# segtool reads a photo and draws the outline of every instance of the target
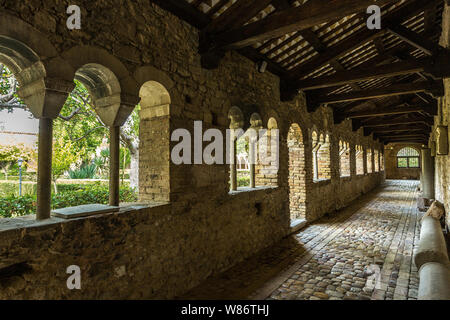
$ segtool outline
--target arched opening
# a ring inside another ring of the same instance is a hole
[[[397,167],[405,169],[409,168],[413,168],[415,169],[420,168],[420,156],[419,152],[415,149],[411,147],[407,147],[400,149],[398,153],[397,154]]]
[[[139,166],[139,197],[140,201],[145,201],[168,202],[170,198],[170,110],[171,98],[167,89],[161,83],[154,81],[148,81],[140,88],[140,95],[141,99],[140,106],[139,151],[140,149]]]
[[[375,172],[379,172],[380,170],[380,165],[379,152],[376,148],[374,151],[374,160]]]
[[[46,82],[45,79],[49,72],[37,53],[28,46],[20,41],[4,36],[0,36],[0,63],[7,67],[2,69],[2,78],[8,77],[6,95],[2,94],[1,103],[10,111],[17,109],[24,109],[30,112],[32,116],[39,119],[38,152],[37,151],[38,164],[36,182],[36,187],[28,198],[23,200],[22,210],[15,211],[15,215],[24,215],[35,213],[38,220],[50,218],[51,204],[52,149],[52,142],[53,120],[59,113],[70,86],[63,77],[67,76],[59,63],[55,62],[62,71],[50,81]],[[47,41],[39,37],[33,30],[28,30],[42,41],[42,47],[50,60],[55,51]],[[18,194],[22,194],[21,185]],[[20,123],[20,118],[13,121]],[[54,91],[54,85],[59,89]],[[4,82],[1,90],[5,89]],[[40,54],[44,53],[39,50]]]
[[[130,113],[123,113],[123,101],[121,101],[121,88],[118,78],[109,68],[97,63],[87,63],[78,68],[75,74],[74,81],[75,87],[69,95],[58,118],[54,121],[53,142],[53,171],[52,176],[54,188],[54,192],[57,196],[56,202],[62,203],[54,208],[77,206],[83,204],[108,204],[117,206],[121,202],[136,202],[137,194],[130,186],[128,174],[125,174],[130,157],[129,150],[124,142],[121,126]],[[59,198],[65,199],[69,194],[78,195],[75,202],[60,201]]]
[[[380,170],[381,172],[385,171],[385,165],[384,152],[382,151],[380,151]]]
[[[329,135],[325,135],[321,134],[320,136],[315,132],[313,132],[312,137],[313,145],[312,149],[313,157],[313,178],[314,182],[322,181],[331,179],[331,175],[330,142]]]
[[[305,155],[305,150],[302,130],[298,124],[292,124],[288,133],[287,144],[289,152],[289,202],[291,223],[292,222],[299,219],[306,219],[306,178]]]
[[[10,69],[4,64],[0,62],[0,179],[1,183],[0,188],[0,198],[4,198],[24,196],[36,196],[37,164],[37,146],[39,122],[32,114],[24,103],[17,95],[17,89],[20,87],[18,81]],[[0,218],[3,216],[10,216],[8,212],[0,212]]]
[[[340,165],[340,176],[343,177],[348,177],[351,175],[350,168],[350,148],[348,143],[344,141],[341,140],[339,143],[339,147]]]
[[[360,145],[356,145],[355,148],[356,166],[356,174],[359,175],[364,175],[365,172],[364,167],[364,150],[362,146]]]
[[[244,158],[248,158],[248,152],[245,143],[245,139],[241,140],[241,144],[238,149],[238,142],[244,134],[243,128],[244,122],[244,117],[242,111],[238,107],[234,106],[229,109],[228,117],[230,120],[230,150],[229,154],[230,174],[230,190],[235,192],[238,188],[238,185],[243,186],[247,185],[247,182],[241,178],[241,182],[238,182],[238,167],[237,163],[238,159],[238,154],[242,154]],[[246,167],[244,172],[249,172],[250,169],[248,165],[248,170]],[[250,182],[248,179],[248,186]]]
[[[278,124],[275,118],[269,118],[267,125],[267,130],[264,135],[260,138],[260,142],[258,146],[258,163],[256,169],[256,186],[265,186],[276,187],[278,184],[278,151],[279,133]]]
[[[367,148],[366,154],[367,164],[367,173],[372,173],[373,171],[373,155],[372,150],[371,148]]]

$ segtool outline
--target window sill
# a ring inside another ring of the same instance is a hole
[[[273,190],[278,189],[278,186],[275,187],[271,186],[260,186],[258,187],[253,188],[247,187],[243,187],[237,188],[239,189],[235,191],[233,190],[229,191],[229,195],[235,195],[248,193],[253,192],[269,190]]]
[[[325,185],[331,183],[331,179],[320,179],[318,180],[313,180],[313,183],[317,185]]]
[[[49,219],[43,220],[36,220],[36,215],[31,215],[23,216],[12,218],[0,218],[0,232],[21,229],[54,225],[61,223],[66,223],[71,221],[78,220],[101,217],[109,215],[113,215],[122,214],[128,212],[135,211],[168,205],[170,203],[147,203],[143,202],[141,203],[124,203],[119,206],[119,210],[114,212],[107,212],[95,214],[87,216],[81,216],[77,217],[65,218],[56,217],[52,215]],[[69,207],[64,209],[70,209]]]

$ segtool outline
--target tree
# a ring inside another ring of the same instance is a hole
[[[83,160],[88,161],[104,137],[108,135],[108,129],[95,112],[89,92],[83,84],[75,79],[75,88],[71,93],[62,109],[58,118],[54,123],[54,135],[58,140],[60,136],[66,140],[70,140],[75,152],[80,153]],[[138,106],[129,118],[126,124],[122,127],[120,136],[122,144],[129,150],[131,159],[130,166],[130,187],[138,189],[138,177],[139,141],[138,135],[139,129],[139,123]],[[5,66],[0,64],[0,109],[7,109],[11,112],[16,108],[27,109],[26,105],[21,102],[16,93],[17,88],[19,85],[13,75]]]
[[[71,165],[81,160],[81,152],[74,152],[71,140],[65,141],[63,137],[59,137],[58,139],[54,139],[53,145],[52,168],[52,180],[54,184],[54,189],[55,193],[58,193],[57,186],[57,179],[70,169]]]
[[[13,165],[18,162],[19,159],[23,159],[26,163],[32,160],[36,160],[36,155],[33,149],[28,148],[23,145],[18,145],[10,146],[0,145],[0,169],[4,171],[6,180],[8,180],[8,174],[9,168]]]

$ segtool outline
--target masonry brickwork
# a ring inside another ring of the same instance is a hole
[[[6,19],[15,23],[0,27],[0,40],[5,32],[32,47],[46,46],[54,48],[42,51],[40,58],[47,62],[46,51],[75,69],[86,64],[102,65],[112,71],[120,81],[122,97],[137,95],[150,82],[156,82],[167,91],[170,101],[153,102],[142,114],[140,156],[140,198],[142,205],[129,207],[117,213],[65,221],[54,218],[41,222],[33,221],[32,217],[0,220],[0,271],[9,272],[8,277],[0,279],[0,298],[76,299],[127,298],[171,298],[192,288],[209,276],[223,271],[259,251],[277,242],[290,233],[289,162],[288,131],[296,123],[302,132],[305,156],[292,161],[304,161],[304,182],[299,185],[306,219],[312,221],[343,207],[380,184],[384,179],[384,172],[356,175],[355,145],[382,150],[383,146],[370,136],[364,136],[362,129],[353,133],[349,120],[335,126],[331,108],[321,107],[313,114],[306,112],[305,95],[299,94],[292,102],[280,102],[279,78],[268,72],[259,74],[254,63],[235,52],[228,52],[216,70],[202,69],[198,52],[199,31],[148,1],[78,1],[82,11],[82,30],[69,31],[66,27],[66,2],[50,1],[1,1],[0,24]],[[223,164],[174,165],[169,159],[170,151],[176,143],[170,141],[171,132],[181,127],[193,133],[194,121],[202,120],[204,129],[215,128],[224,132],[229,126],[228,111],[233,106],[239,107],[245,115],[258,111],[266,128],[270,118],[276,119],[280,133],[280,165],[275,184],[271,176],[268,186],[249,191],[229,192],[230,166]],[[329,136],[326,181],[313,182],[312,170],[312,135],[313,131]],[[82,268],[82,290],[69,291],[66,287],[66,267],[76,263]],[[350,177],[340,178],[339,139],[345,139],[350,145]],[[59,70],[48,70],[48,74],[58,74]],[[48,40],[39,42],[34,34]]]
[[[436,155],[435,160],[435,185],[436,191],[435,195],[436,199],[444,203],[446,211],[446,223],[450,229],[450,154],[446,155]],[[446,126],[448,135],[447,140],[450,141],[450,130],[448,130],[450,123],[450,79],[444,79],[445,96],[439,99],[439,103],[438,114],[435,118],[435,125],[433,128],[432,138],[435,139],[436,127],[438,125]],[[446,4],[443,15],[443,31],[441,39],[441,45],[447,48],[450,48],[450,5]]]

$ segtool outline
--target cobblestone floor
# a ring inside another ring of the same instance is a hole
[[[180,298],[185,299],[262,299],[339,300],[343,299],[374,300],[413,300],[417,299],[418,275],[412,259],[413,252],[418,242],[420,228],[419,221],[421,215],[416,207],[418,181],[386,181],[384,186],[366,195],[345,209],[325,217],[272,247],[237,265],[224,273],[210,278],[199,286]]]

